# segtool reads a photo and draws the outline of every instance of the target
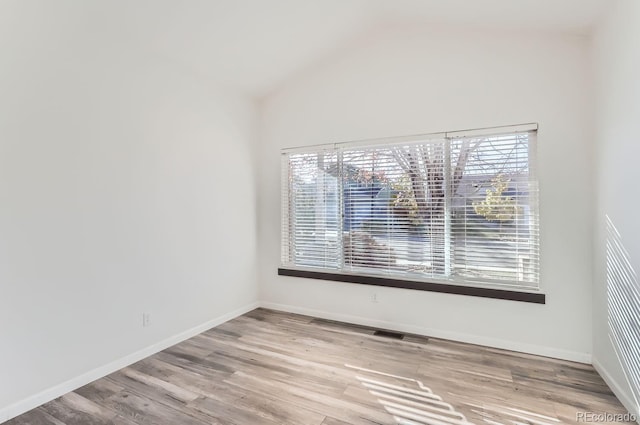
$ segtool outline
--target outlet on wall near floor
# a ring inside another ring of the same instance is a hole
[[[145,327],[149,327],[151,322],[151,314],[146,312],[142,314],[142,326]]]
[[[379,301],[378,297],[378,293],[376,292],[372,292],[371,295],[371,302],[374,303],[378,303]]]

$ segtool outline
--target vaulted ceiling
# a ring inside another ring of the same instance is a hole
[[[613,0],[56,0],[3,0],[0,4],[0,49],[3,36],[20,34],[26,40],[22,45],[36,47],[46,45],[63,53],[65,48],[100,49],[125,45],[178,62],[204,77],[252,95],[260,95],[268,92],[291,76],[358,39],[392,25],[449,25],[514,30],[557,32],[585,35],[605,12]]]

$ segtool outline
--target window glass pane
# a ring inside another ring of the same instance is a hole
[[[336,152],[322,152],[317,153],[290,155],[289,160],[290,174],[289,178],[290,218],[291,222],[289,247],[290,251],[290,259],[295,265],[336,269],[340,265],[340,251],[338,241],[339,226],[338,179],[326,170],[336,163]]]
[[[532,188],[530,184],[529,161],[529,137],[526,133],[470,139],[452,140],[452,175],[451,236],[453,259],[453,275],[460,278],[480,279],[484,281],[497,280],[518,283],[524,286],[536,286],[538,257],[537,250],[538,228],[531,205]]]
[[[444,180],[445,148],[443,139],[401,145],[355,149],[345,149],[342,154],[343,160],[343,187],[344,221],[343,230],[344,264],[353,271],[363,267],[381,269],[392,274],[411,274],[419,278],[426,276],[445,276],[445,204],[444,199],[445,193]]]

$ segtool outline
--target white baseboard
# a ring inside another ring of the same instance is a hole
[[[260,302],[254,302],[206,322],[119,359],[43,391],[0,410],[0,423],[6,421],[35,408],[54,399],[112,373],[150,356],[156,353],[210,329],[259,307]]]
[[[618,383],[596,358],[593,358],[592,363],[597,372],[598,372],[605,382],[611,389],[622,404],[628,411],[630,413],[634,414],[638,420],[637,422],[640,424],[640,408],[636,403],[632,396]]]
[[[261,302],[260,306],[265,308],[333,320],[409,333],[485,346],[519,352],[566,360],[589,364],[591,363],[591,354],[535,345],[484,337],[476,335],[445,331],[412,325],[343,314],[269,302]]]

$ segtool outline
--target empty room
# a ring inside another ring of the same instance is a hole
[[[640,423],[640,230],[638,215],[640,139],[640,0],[0,0],[0,423],[11,425],[198,425],[213,424],[252,425],[540,425]]]

